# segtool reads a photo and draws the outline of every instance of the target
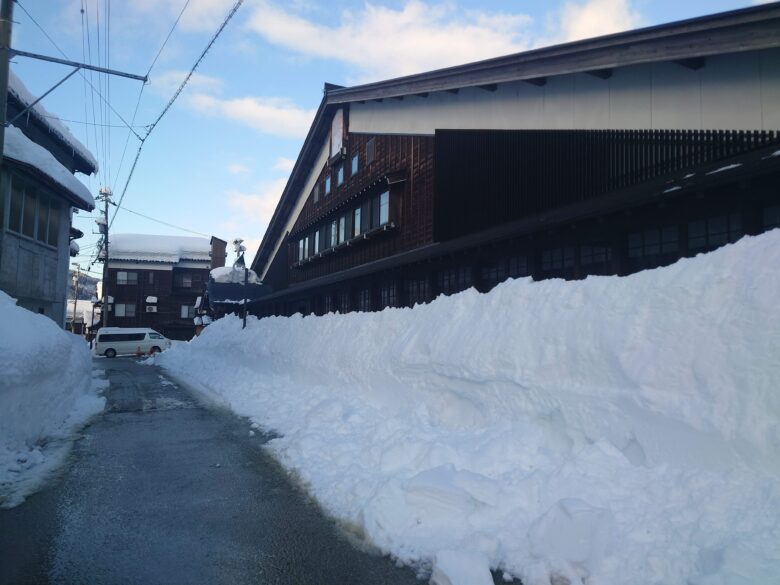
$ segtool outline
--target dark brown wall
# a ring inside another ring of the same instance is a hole
[[[193,319],[181,319],[181,305],[193,305],[197,297],[202,294],[204,284],[208,278],[209,269],[179,269],[169,270],[119,269],[110,268],[108,294],[114,298],[115,303],[132,303],[136,305],[136,317],[116,317],[114,312],[110,313],[108,326],[121,327],[150,327],[173,339],[190,339],[194,333]],[[117,271],[136,272],[138,275],[138,285],[117,285]],[[193,286],[189,288],[174,287],[174,274],[192,274]],[[156,296],[158,311],[154,313],[147,313],[145,308],[147,296]],[[153,283],[149,283],[149,273],[153,273]]]
[[[323,168],[318,181],[320,188],[319,202],[314,203],[311,193],[291,233],[294,233],[313,222],[319,225],[336,217],[366,197],[381,192],[386,186],[370,187],[386,174],[402,173],[406,180],[391,186],[391,218],[397,226],[396,229],[349,248],[342,249],[299,267],[292,267],[297,257],[295,250],[296,243],[287,243],[288,281],[294,283],[338,271],[421,246],[433,242],[433,169],[434,137],[416,136],[372,136],[351,134],[349,138],[346,157]],[[366,145],[370,138],[375,138],[375,160],[366,166]],[[345,164],[345,181],[340,187],[336,187],[336,170],[339,164]],[[356,151],[359,157],[359,171],[353,178],[349,173],[352,156]],[[328,173],[332,173],[332,193],[324,197],[324,180]],[[346,202],[362,191],[352,206],[343,208]],[[269,282],[277,291],[279,285]]]

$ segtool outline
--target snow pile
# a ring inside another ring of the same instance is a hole
[[[57,117],[48,112],[40,102],[28,111],[34,116],[63,142],[69,146],[71,150],[89,163],[97,172],[98,164],[92,153],[73,135],[65,124]],[[19,77],[11,70],[9,70],[9,77],[8,92],[26,107],[33,103],[37,98],[31,94]]]
[[[21,130],[13,126],[5,128],[5,146],[2,156],[33,167],[66,190],[80,203],[79,208],[90,210],[94,208],[94,199],[88,188],[55,158],[49,151],[32,141],[23,134]]]
[[[524,585],[633,583],[667,585],[775,582],[780,567],[780,229],[671,266],[626,277],[592,277],[579,282],[513,280],[484,295],[471,290],[417,308],[338,316],[251,319],[244,332],[234,316],[217,321],[190,343],[163,353],[157,360],[172,373],[193,383],[210,397],[282,435],[268,444],[283,463],[301,477],[326,509],[405,562],[433,565],[434,583],[489,583],[488,566],[522,579]]]
[[[89,350],[83,339],[62,330],[51,319],[16,306],[15,301],[0,291],[0,321],[2,328],[0,339],[0,460],[0,508],[20,504],[26,495],[37,489],[49,473],[65,459],[72,434],[92,416],[103,409],[104,399],[96,393],[105,384],[104,380],[93,379]]]
[[[182,260],[210,261],[211,246],[209,239],[199,237],[138,234],[117,234],[111,236],[109,252],[111,260],[145,261],[154,262],[176,263]]]
[[[229,283],[244,284],[245,280],[245,268],[235,265],[214,268],[210,272],[210,277],[214,282],[221,283]],[[245,281],[251,284],[256,284],[260,283],[258,276],[253,270],[249,269]]]

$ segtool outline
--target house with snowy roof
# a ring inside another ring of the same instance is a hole
[[[0,179],[0,288],[18,301],[18,305],[47,316],[64,327],[66,309],[65,305],[69,275],[69,260],[72,252],[77,253],[78,247],[74,240],[84,234],[70,226],[74,210],[91,211],[94,207],[94,199],[86,186],[75,176],[76,172],[89,175],[97,171],[96,159],[72,134],[62,122],[43,108],[14,73],[9,71],[7,118],[14,124],[6,128]]]
[[[226,241],[216,237],[206,238],[200,237],[140,234],[116,234],[110,236],[107,272],[107,285],[103,289],[111,301],[108,306],[105,326],[130,327],[151,327],[171,339],[189,339],[193,336],[197,297],[201,295],[212,269],[224,266],[226,257]]]
[[[353,87],[326,84],[318,110],[251,266],[273,293],[249,305],[257,315],[370,311],[392,306],[410,306],[472,287],[484,293],[505,279],[518,277],[579,279],[591,275],[621,275],[668,264],[780,225],[780,4],[773,3],[599,37]]]

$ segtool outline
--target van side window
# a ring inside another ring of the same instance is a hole
[[[159,334],[155,333],[149,333],[149,337],[152,339],[163,339],[163,336]]]

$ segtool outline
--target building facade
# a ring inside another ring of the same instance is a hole
[[[623,275],[674,261],[780,226],[780,9],[772,4],[608,36],[348,89],[328,84],[317,114],[252,266],[274,292],[252,306],[257,315],[378,310],[388,306],[409,306],[472,287],[484,292],[509,277],[578,279],[591,275]]]
[[[226,242],[216,237],[207,238],[130,234],[111,235],[109,246],[109,262],[107,268],[108,287],[102,290],[114,301],[109,304],[105,326],[120,327],[151,327],[171,339],[189,340],[194,334],[193,318],[196,314],[196,300],[202,293],[212,268],[224,266]]]
[[[7,116],[15,124],[6,128],[3,159],[0,171],[0,289],[17,299],[18,305],[47,316],[64,327],[72,240],[84,234],[70,227],[74,210],[93,210],[94,200],[89,191],[73,174],[79,172],[89,175],[98,170],[94,158],[65,127],[38,104],[28,109],[35,100],[11,71],[9,85]]]

